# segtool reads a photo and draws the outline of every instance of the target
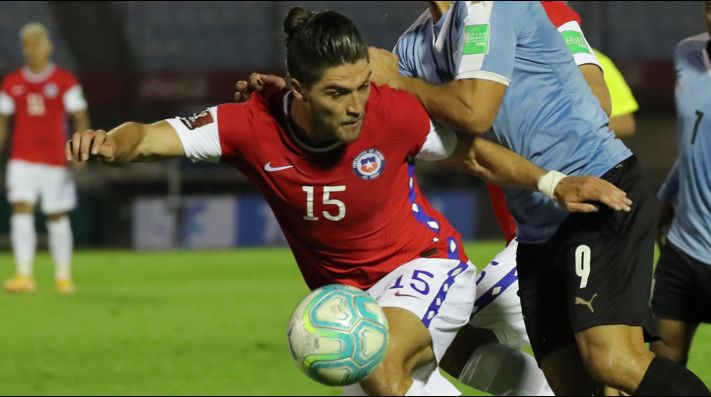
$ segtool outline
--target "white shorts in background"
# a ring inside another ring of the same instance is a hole
[[[476,293],[475,289],[476,267],[470,263],[463,263],[458,260],[422,258],[408,262],[387,275],[367,291],[378,303],[381,307],[397,307],[407,310],[420,318],[431,334],[434,353],[438,363],[461,327],[467,324],[471,315]],[[439,373],[438,367],[433,361],[432,366],[420,368],[412,374],[417,395],[460,395],[459,391]],[[359,384],[343,387],[343,395],[366,395]]]
[[[518,280],[516,266],[516,253],[518,243],[516,238],[481,271],[477,280],[477,295],[474,309],[470,325],[477,328],[482,328],[491,330],[502,344],[518,349],[529,342],[524,323],[518,289]]]
[[[12,204],[24,202],[35,206],[41,198],[41,209],[44,214],[54,214],[68,212],[75,208],[77,202],[76,189],[71,172],[66,167],[54,166],[17,160],[10,160],[8,164],[6,185],[8,201]]]

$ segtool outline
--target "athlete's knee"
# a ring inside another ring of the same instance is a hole
[[[57,222],[63,220],[63,219],[68,217],[68,214],[65,212],[61,213],[59,213],[47,214],[46,217],[49,222]]]
[[[33,205],[29,203],[22,202],[18,203],[13,203],[12,208],[14,214],[30,214],[34,213],[34,205]]]
[[[393,396],[404,396],[412,384],[412,378],[402,365],[383,363],[379,369],[370,376],[361,382],[361,386],[368,395]]]
[[[497,395],[543,395],[548,388],[543,372],[539,368],[534,358],[521,351],[499,343],[493,343],[478,348],[470,358],[459,377],[460,381],[477,389]]]

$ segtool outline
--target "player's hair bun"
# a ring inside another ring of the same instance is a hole
[[[290,37],[297,31],[312,17],[317,13],[313,12],[309,12],[300,7],[293,7],[289,12],[287,16],[284,21],[283,26],[284,32]]]

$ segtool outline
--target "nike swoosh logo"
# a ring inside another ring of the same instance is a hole
[[[399,291],[397,291],[394,295],[398,297],[409,297],[419,299],[421,300],[421,298],[417,296],[407,294],[403,294]]]
[[[278,167],[274,167],[271,165],[271,161],[264,166],[264,170],[268,172],[276,172],[288,169],[293,168],[293,165],[283,166]]]

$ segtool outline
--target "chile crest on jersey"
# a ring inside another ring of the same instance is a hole
[[[372,180],[378,178],[384,170],[385,166],[385,159],[383,154],[376,149],[367,149],[354,158],[352,167],[356,175],[365,180]]]

